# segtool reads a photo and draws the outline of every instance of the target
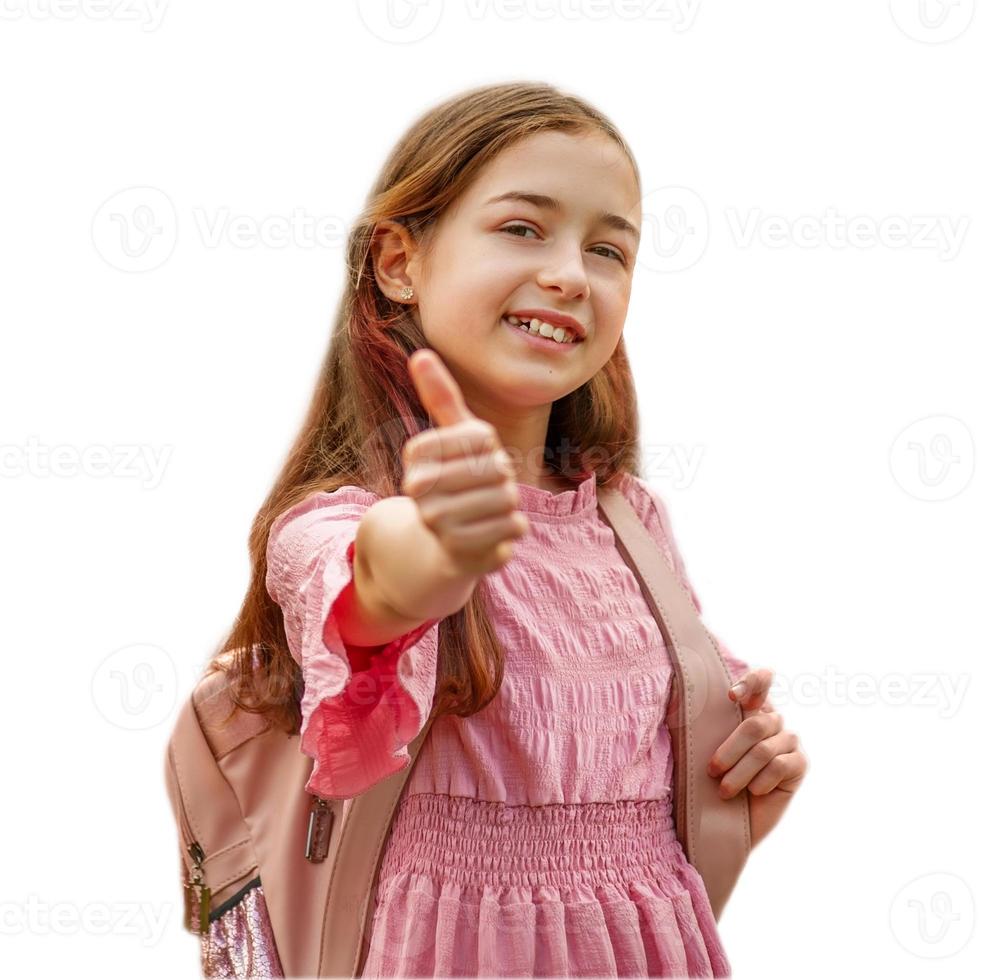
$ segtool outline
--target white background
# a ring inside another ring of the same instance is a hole
[[[478,83],[543,79],[587,97],[621,128],[643,169],[646,221],[625,336],[641,401],[646,474],[664,496],[707,622],[742,658],[777,672],[771,696],[808,755],[812,769],[783,821],[753,854],[719,927],[737,978],[977,976],[976,764],[979,561],[978,397],[979,111],[981,27],[972,2],[744,3],[487,2],[386,4],[0,0],[2,187],[0,191],[0,423],[5,659],[0,953],[5,976],[197,977],[197,941],[182,929],[176,835],[163,784],[163,751],[179,706],[238,610],[248,578],[247,532],[306,411],[342,286],[344,233],[396,138],[428,106]]]

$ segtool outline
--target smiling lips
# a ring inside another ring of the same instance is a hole
[[[503,317],[501,323],[509,332],[520,335],[520,341],[525,348],[533,348],[553,358],[567,356],[571,356],[571,352],[578,347],[580,342],[572,342],[568,340],[560,342],[537,333],[531,332],[530,328],[520,325],[516,325],[510,322],[510,317]]]
[[[564,332],[582,340],[586,338],[587,332],[582,323],[571,314],[545,307],[531,307],[512,310],[504,316],[513,316],[527,322],[534,318],[541,322],[550,324],[553,328],[563,328]]]
[[[551,345],[570,346],[581,342],[581,338],[576,333],[574,328],[557,327],[546,321],[538,318],[528,318],[509,314],[503,318],[505,322],[531,336],[542,338],[548,338]]]

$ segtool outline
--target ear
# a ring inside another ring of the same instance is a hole
[[[406,286],[415,285],[412,280],[414,261],[418,246],[408,229],[400,223],[393,220],[385,219],[376,224],[370,247],[375,278],[379,288],[389,299],[399,302],[402,289]]]

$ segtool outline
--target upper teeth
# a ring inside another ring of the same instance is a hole
[[[505,318],[513,325],[526,328],[529,332],[550,338],[560,343],[572,343],[577,341],[574,331],[567,331],[561,327],[556,327],[545,321],[535,318],[526,320],[513,315],[509,315]]]

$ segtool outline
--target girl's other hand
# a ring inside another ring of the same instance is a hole
[[[402,449],[403,476],[401,492],[415,500],[423,523],[436,535],[450,563],[463,574],[479,575],[501,568],[513,555],[512,541],[523,536],[529,529],[528,520],[518,508],[520,502],[515,469],[493,425],[475,416],[468,408],[457,383],[437,353],[427,348],[414,352],[408,360],[409,374],[422,402],[436,426],[408,439]]]
[[[774,674],[769,668],[757,668],[745,673],[729,691],[729,698],[739,703],[743,710],[743,720],[717,749],[709,763],[708,774],[714,778],[721,777],[719,791],[722,798],[729,799],[744,789],[748,790],[752,847],[758,844],[773,828],[782,817],[793,795],[800,787],[808,768],[808,759],[801,750],[799,736],[784,727],[782,716],[776,712],[768,697]]]

